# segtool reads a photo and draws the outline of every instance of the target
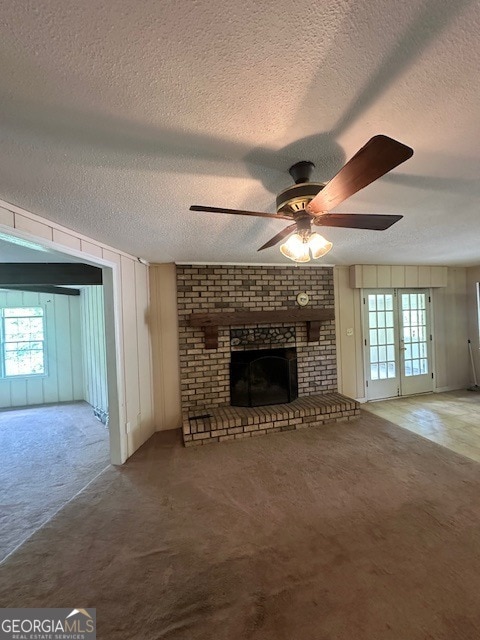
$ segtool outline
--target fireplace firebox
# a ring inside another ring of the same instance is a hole
[[[230,367],[230,405],[235,406],[246,406],[250,407],[292,402],[298,397],[298,384],[296,348],[278,348],[244,351],[232,351]]]

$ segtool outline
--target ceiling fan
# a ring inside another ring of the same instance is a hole
[[[297,262],[308,262],[311,255],[314,259],[326,254],[333,247],[331,243],[317,233],[312,232],[311,224],[324,227],[340,227],[373,230],[385,230],[401,219],[402,215],[330,213],[332,209],[357,192],[401,164],[413,155],[413,149],[385,135],[376,135],[369,140],[340,170],[328,183],[310,182],[310,176],[315,165],[308,161],[301,161],[290,167],[289,172],[296,184],[281,192],[276,199],[277,214],[192,205],[189,210],[196,211],[242,215],[289,220],[294,221],[257,250],[260,251],[275,245],[290,235],[289,239],[279,248],[284,255]]]

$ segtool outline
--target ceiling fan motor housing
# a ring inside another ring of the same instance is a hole
[[[312,172],[315,167],[314,163],[309,161],[300,161],[293,165],[289,168],[289,172],[294,180],[295,184],[305,183],[310,181]]]
[[[318,183],[310,182],[310,178],[315,167],[314,163],[309,161],[300,161],[290,167],[289,172],[296,184],[279,193],[276,199],[276,203],[277,213],[292,215],[299,212],[304,211],[309,202],[314,198],[325,185],[325,183]]]
[[[277,213],[287,214],[303,211],[309,203],[324,187],[325,183],[304,182],[294,185],[281,192],[276,199],[276,203]]]

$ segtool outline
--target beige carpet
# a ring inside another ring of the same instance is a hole
[[[267,640],[477,640],[480,636],[480,465],[372,415],[364,414],[359,421],[185,450],[173,434],[156,435],[123,469],[110,468],[0,567],[0,602],[5,606],[97,607],[98,639]]]
[[[109,445],[108,430],[94,416],[92,407],[85,402],[78,402],[0,411],[0,561],[29,536],[109,464]]]

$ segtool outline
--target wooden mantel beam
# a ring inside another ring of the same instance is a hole
[[[193,313],[188,316],[188,322],[191,327],[203,327],[205,338],[205,349],[218,349],[218,326],[232,326],[258,324],[291,323],[306,322],[308,342],[318,341],[321,323],[334,319],[334,308],[316,309],[300,309],[257,311],[216,312],[208,313]]]
[[[316,321],[322,321],[334,319],[334,308],[322,308],[324,309],[315,308],[313,309],[300,309],[257,311],[216,312],[208,313],[193,313],[189,315],[189,322],[190,326],[230,326],[248,324],[264,324],[293,322]]]

